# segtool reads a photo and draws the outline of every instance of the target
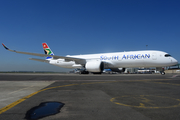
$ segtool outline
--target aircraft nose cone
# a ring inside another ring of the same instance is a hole
[[[172,61],[172,63],[177,64],[178,64],[178,61],[177,60],[173,58]]]

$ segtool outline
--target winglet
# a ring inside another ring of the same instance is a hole
[[[2,42],[2,44],[6,50],[9,50],[9,48],[7,48]]]

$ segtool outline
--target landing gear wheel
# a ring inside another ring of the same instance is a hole
[[[102,74],[102,72],[93,72],[93,74]]]
[[[81,71],[80,74],[89,74],[89,72],[87,71]]]
[[[165,75],[165,72],[161,72],[161,75]]]

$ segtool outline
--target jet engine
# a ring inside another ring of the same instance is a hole
[[[98,60],[96,61],[88,61],[85,66],[86,70],[90,72],[97,73],[101,73],[103,71],[104,67],[104,63]]]

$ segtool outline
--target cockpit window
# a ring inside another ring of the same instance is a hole
[[[171,57],[171,55],[167,54],[165,54],[165,57]]]

